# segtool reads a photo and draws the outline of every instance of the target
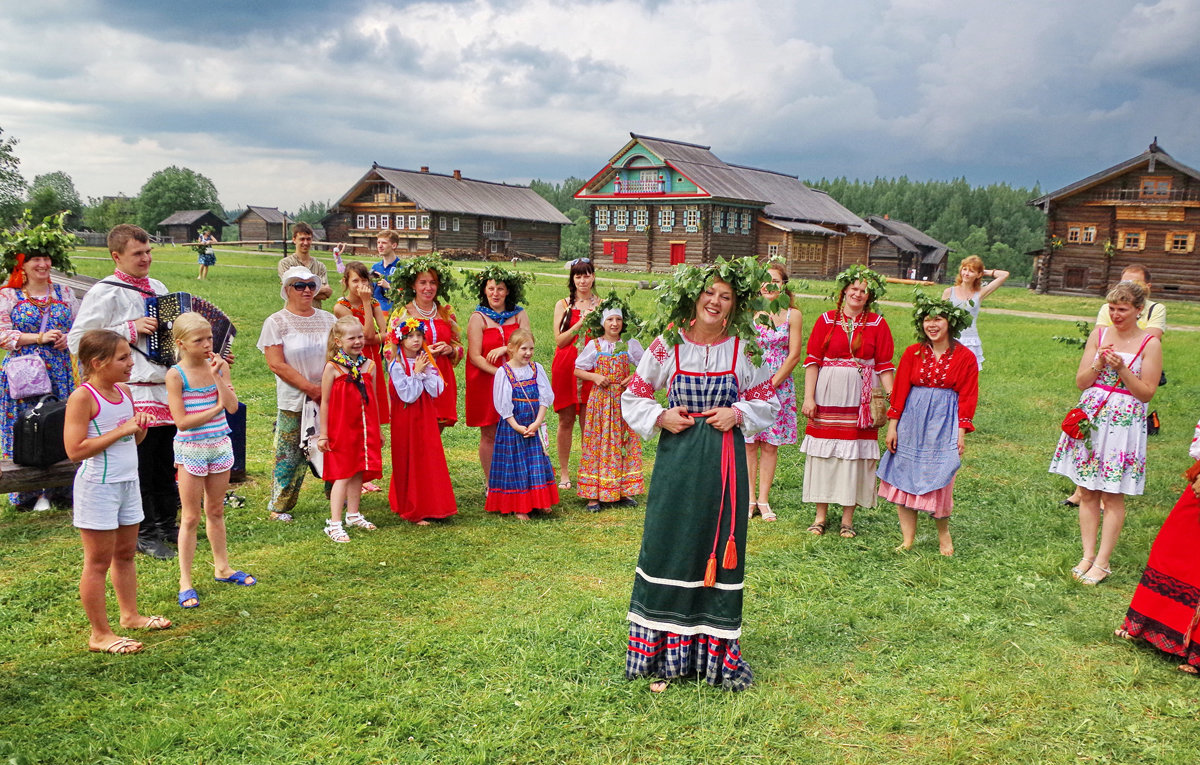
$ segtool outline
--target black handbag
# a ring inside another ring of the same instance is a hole
[[[14,423],[12,460],[15,464],[28,467],[46,468],[66,459],[67,455],[63,438],[66,402],[57,400],[53,395],[45,395],[37,399],[35,404],[19,415]]]

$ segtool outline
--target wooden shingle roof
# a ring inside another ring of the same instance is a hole
[[[160,227],[175,225],[190,225],[196,223],[206,216],[211,216],[224,225],[225,221],[220,217],[215,214],[210,210],[204,209],[202,210],[195,210],[177,211],[167,218],[157,224]]]
[[[238,217],[234,222],[240,222],[247,215],[252,212],[262,218],[265,222],[273,224],[282,223],[293,223],[292,219],[283,214],[277,207],[268,207],[249,205]]]
[[[384,180],[396,188],[398,192],[422,209],[435,213],[461,214],[564,225],[569,225],[573,222],[529,187],[458,177],[437,173],[415,171],[374,165],[338,202],[338,207],[354,200],[359,188],[374,177]]]
[[[1200,180],[1200,172],[1176,160],[1160,147],[1155,139],[1144,153],[1035,199],[1027,203],[1046,211],[1049,203],[1085,190],[1144,165],[1153,165],[1161,163],[1175,170]]]

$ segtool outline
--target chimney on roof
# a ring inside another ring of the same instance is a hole
[[[420,172],[423,173],[429,173],[429,166],[421,166],[420,168]]]
[[[454,170],[453,171],[453,178],[456,180],[462,180],[461,170],[456,169]]]

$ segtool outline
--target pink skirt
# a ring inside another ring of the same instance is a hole
[[[921,495],[913,495],[899,489],[884,481],[880,482],[878,495],[888,501],[898,505],[929,514],[935,519],[950,518],[953,507],[953,492],[954,478],[947,486]]]

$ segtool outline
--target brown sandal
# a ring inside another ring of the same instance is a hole
[[[852,525],[846,524],[841,524],[839,534],[843,538],[851,539],[857,537],[857,533]]]
[[[814,535],[820,536],[824,534],[826,529],[826,524],[823,522],[815,522],[807,528],[807,532]]]

